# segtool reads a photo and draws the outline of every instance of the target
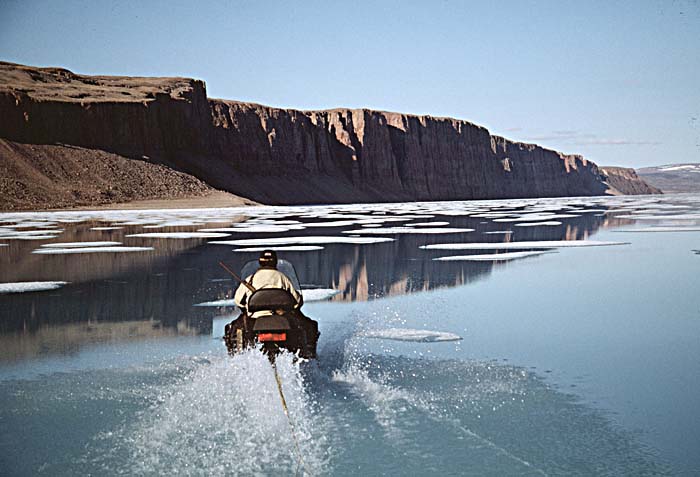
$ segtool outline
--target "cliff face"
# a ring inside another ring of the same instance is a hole
[[[621,194],[626,195],[655,194],[662,194],[661,190],[650,185],[641,178],[634,169],[618,167],[603,167],[601,169],[607,183]]]
[[[578,156],[566,155],[534,145],[513,142],[490,134],[485,128],[460,120],[365,110],[338,109],[321,111],[284,110],[253,104],[207,98],[204,82],[181,78],[140,78],[81,76],[59,68],[34,68],[0,62],[0,137],[28,144],[66,144],[111,152],[125,157],[160,163],[193,175],[215,187],[265,203],[282,204],[412,200],[438,200],[593,195],[613,193],[597,165]]]

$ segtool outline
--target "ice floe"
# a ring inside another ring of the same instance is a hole
[[[285,225],[273,225],[269,224],[251,225],[245,224],[247,225],[238,225],[231,227],[217,228],[199,229],[198,232],[216,232],[239,233],[276,233],[287,232],[293,230],[303,230],[305,227],[299,224]]]
[[[0,239],[5,240],[50,240],[58,237],[55,235],[7,235],[5,236],[0,236]]]
[[[235,307],[236,305],[233,299],[223,299],[219,300],[200,303],[193,305],[199,307]]]
[[[69,282],[61,281],[37,281],[33,282],[24,282],[0,283],[0,294],[18,293],[53,290],[57,289],[67,284]]]
[[[92,247],[97,247],[114,246],[121,245],[121,242],[109,241],[98,241],[94,242],[69,242],[44,244],[40,247],[47,248],[69,248]]]
[[[421,342],[435,342],[458,341],[463,339],[454,333],[426,330],[399,328],[386,328],[388,329],[370,330],[362,332],[360,336],[369,338],[393,340],[398,341]]]
[[[609,246],[624,245],[628,245],[630,242],[599,241],[587,240],[565,240],[563,241],[535,241],[488,243],[451,243],[423,245],[418,248],[422,249],[439,250],[476,250],[521,249],[541,249],[556,248],[579,247]]]
[[[292,245],[290,246],[277,246],[261,247],[239,248],[232,250],[235,252],[261,252],[265,250],[283,251],[292,252],[316,251],[325,249],[321,246],[311,245]]]
[[[119,226],[100,226],[96,227],[93,227],[89,230],[98,231],[106,231],[123,229],[123,227]]]
[[[226,233],[202,232],[152,232],[146,233],[127,234],[126,237],[160,238],[185,239],[216,238],[228,237],[230,234]]]
[[[216,241],[210,241],[211,244],[245,246],[266,246],[306,244],[308,245],[331,244],[370,244],[395,241],[394,239],[381,237],[356,237],[334,236],[298,236],[294,237],[265,238],[261,239],[247,239]]]
[[[441,227],[445,226],[450,225],[450,223],[445,221],[437,221],[433,222],[428,222],[410,223],[404,225],[407,227]]]
[[[490,231],[482,232],[485,234],[511,234],[514,232],[510,230],[505,230],[503,231]]]
[[[514,226],[521,227],[525,227],[546,226],[557,226],[562,225],[562,222],[556,221],[544,221],[542,222],[531,222],[515,223]]]
[[[700,227],[694,227],[672,226],[660,226],[656,227],[648,227],[627,229],[623,229],[613,230],[615,232],[700,232]]]
[[[367,228],[344,231],[342,233],[347,234],[370,235],[403,234],[437,234],[464,233],[473,232],[475,229],[467,228],[450,228],[446,227],[442,228],[438,227],[434,228],[428,227],[420,227],[416,228],[407,226],[405,227],[371,228]]]
[[[519,217],[513,218],[499,218],[493,219],[493,222],[537,222],[548,221],[554,219],[567,218],[571,218],[580,217],[580,215],[572,214],[543,214],[538,213],[534,214],[526,214]]]
[[[323,301],[324,300],[329,299],[341,293],[340,290],[330,289],[305,289],[301,291],[305,302]]]
[[[47,248],[37,249],[32,252],[34,254],[71,254],[94,253],[116,253],[137,252],[154,250],[154,247],[140,247],[118,246],[102,246],[98,247],[63,248]]]
[[[518,259],[550,253],[545,251],[525,251],[521,252],[511,252],[491,254],[464,255],[458,256],[449,256],[434,258],[433,261],[506,261]]]

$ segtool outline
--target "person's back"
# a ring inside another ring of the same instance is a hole
[[[265,251],[261,254],[260,261],[261,267],[251,275],[244,279],[255,290],[270,288],[287,290],[293,297],[299,306],[302,302],[302,297],[296,289],[289,278],[283,273],[276,269],[277,259],[276,254],[271,251]],[[253,292],[246,285],[241,284],[236,291],[234,295],[234,302],[243,310],[248,311],[246,307],[249,299]],[[272,310],[262,310],[249,315],[253,318],[272,314]]]

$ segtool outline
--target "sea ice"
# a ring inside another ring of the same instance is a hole
[[[672,226],[660,226],[656,227],[649,227],[628,229],[624,229],[612,230],[615,232],[700,232],[700,227],[694,227]]]
[[[330,289],[305,289],[301,291],[305,302],[321,301],[324,300],[329,299],[342,292],[340,290]]]
[[[415,329],[393,328],[386,328],[388,329],[370,330],[362,332],[361,336],[369,338],[384,339],[399,341],[422,342],[435,342],[456,341],[463,340],[460,336],[449,332],[445,332]]]
[[[296,230],[303,229],[304,227],[297,225],[275,226],[277,225],[241,225],[241,226],[221,228],[215,228],[199,229],[198,232],[202,233],[229,232],[226,236],[230,235],[230,233],[274,233],[287,232],[291,230]]]
[[[199,307],[232,307],[236,306],[236,305],[233,299],[224,299],[220,300],[212,301],[200,303],[193,305]]]
[[[185,227],[201,225],[204,223],[199,221],[175,220],[177,221],[168,221],[150,225],[145,225],[144,228],[155,228],[176,227]]]
[[[291,252],[314,251],[322,250],[325,248],[321,246],[309,245],[307,246],[303,245],[279,246],[261,247],[239,248],[232,250],[235,252],[260,252],[264,250],[284,251]]]
[[[434,258],[435,261],[507,261],[517,259],[544,254],[549,252],[541,251],[525,251],[523,252],[511,252],[491,254],[464,255],[460,256],[449,256]]]
[[[597,241],[588,240],[566,240],[562,241],[534,241],[512,242],[486,243],[452,243],[423,245],[419,247],[423,249],[444,250],[487,250],[510,249],[518,250],[519,249],[542,249],[555,248],[578,247],[608,246],[621,245],[628,245],[630,242]]]
[[[153,247],[139,247],[117,246],[102,246],[98,247],[68,248],[53,248],[37,249],[32,252],[34,254],[69,254],[92,253],[113,253],[134,252],[155,250]]]
[[[482,232],[485,234],[511,234],[514,232],[510,230],[505,230],[503,231],[492,231]]]
[[[50,240],[58,237],[56,235],[22,235],[18,236],[14,235],[12,236],[0,236],[0,239],[5,240]]]
[[[528,214],[515,218],[498,218],[493,220],[493,222],[536,222],[547,221],[552,219],[565,218],[571,218],[580,217],[580,215],[570,214],[543,214],[537,213],[535,214]]]
[[[432,228],[426,227],[414,228],[405,226],[407,227],[369,228],[357,229],[341,232],[345,234],[361,234],[365,235],[372,234],[382,235],[389,234],[438,234],[461,233],[473,232],[475,229],[465,228],[438,228],[440,227]]]
[[[394,239],[381,237],[355,237],[333,236],[299,236],[295,237],[284,237],[274,238],[252,239],[229,240],[221,241],[209,241],[210,244],[245,246],[273,246],[277,245],[314,244],[318,245],[323,244],[370,244],[395,241]]]
[[[68,283],[63,281],[46,281],[42,282],[38,281],[36,282],[24,282],[4,283],[0,283],[0,294],[19,293],[39,291],[45,291],[57,289]]]
[[[112,246],[121,245],[121,242],[107,241],[98,241],[94,242],[72,242],[56,243],[44,244],[40,247],[51,248],[69,248],[92,247],[97,247]]]
[[[101,231],[118,230],[123,228],[124,227],[116,226],[101,226],[99,227],[93,227],[89,230],[97,231]]]
[[[212,238],[219,238],[231,235],[227,233],[199,232],[152,232],[150,233],[145,233],[129,234],[125,236],[128,237],[160,238],[187,239]]]
[[[434,222],[428,222],[410,223],[404,225],[407,227],[440,227],[450,225],[450,223],[445,221],[436,221]]]
[[[514,226],[523,227],[546,226],[555,226],[562,225],[562,222],[556,221],[544,221],[542,222],[528,222],[518,223],[514,224]]]

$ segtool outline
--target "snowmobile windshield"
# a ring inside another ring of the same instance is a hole
[[[277,265],[277,270],[281,272],[289,278],[295,289],[299,292],[301,292],[301,286],[293,265],[289,262],[279,258]],[[246,279],[258,270],[260,266],[257,260],[252,260],[245,264],[241,271],[241,278]]]

